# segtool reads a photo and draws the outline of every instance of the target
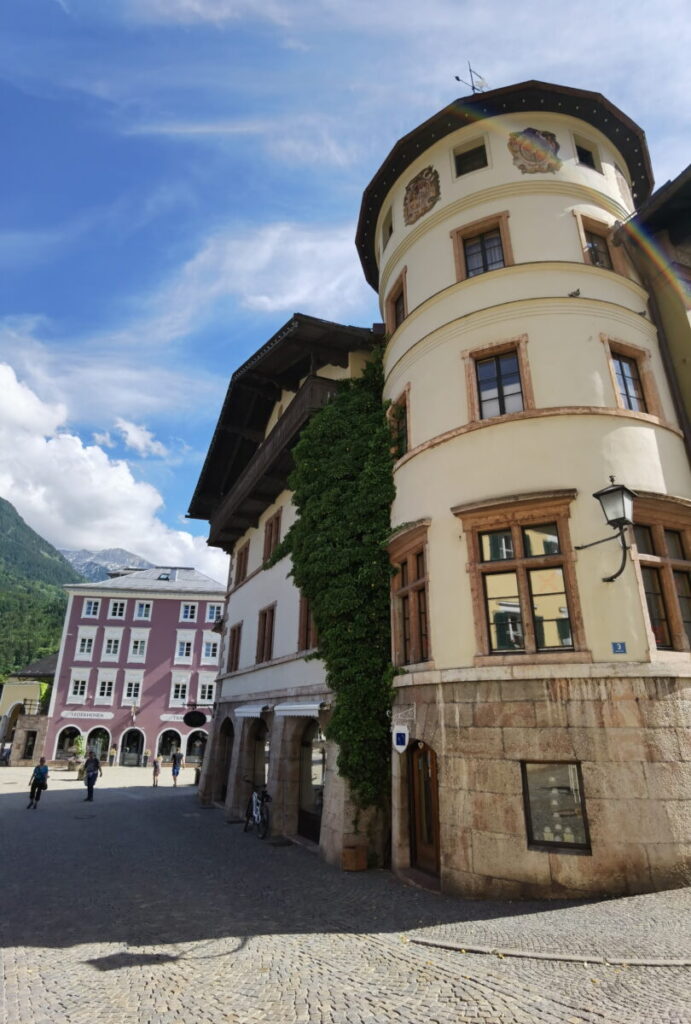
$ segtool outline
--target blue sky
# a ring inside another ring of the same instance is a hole
[[[468,58],[493,88],[532,78],[600,91],[646,130],[658,187],[688,164],[691,31],[687,3],[663,0],[656,5],[608,0],[561,4],[428,0],[426,4],[324,0],[6,0],[0,8],[0,117],[4,129],[0,195],[0,491],[33,527],[61,548],[123,546],[154,561],[194,565],[223,581],[226,560],[205,546],[206,525],[184,519],[231,372],[296,311],[366,326],[379,318],[376,297],[362,277],[353,242],[362,191],[396,139],[465,91],[453,78],[466,76]]]

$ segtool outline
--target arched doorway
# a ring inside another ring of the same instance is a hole
[[[62,729],[58,736],[55,755],[55,760],[67,760],[71,755],[74,744],[77,739],[81,734],[80,730],[72,726]]]
[[[122,736],[120,759],[120,764],[124,766],[138,766],[141,764],[144,747],[144,735],[138,728],[131,728]]]
[[[410,821],[411,866],[434,876],[439,875],[439,823],[438,800],[437,758],[434,751],[422,741],[413,741],[408,752]]]
[[[87,751],[92,750],[100,761],[105,762],[107,761],[108,752],[110,744],[110,734],[104,727],[99,727],[91,730],[88,736],[86,745]]]
[[[216,744],[216,752],[214,773],[212,789],[212,800],[224,803],[227,797],[228,781],[233,750],[234,736],[234,729],[230,719],[226,718],[222,724],[218,733]]]
[[[158,755],[164,761],[170,761],[173,753],[182,750],[182,744],[181,737],[177,730],[170,729],[163,732],[159,738],[158,745]]]
[[[317,720],[312,719],[307,724],[302,735],[300,751],[298,827],[299,834],[318,843],[320,837],[326,757],[325,740]]]
[[[19,716],[24,713],[24,704],[18,702],[8,711],[4,735],[4,742],[11,746],[13,741],[16,727]]]
[[[265,721],[259,719],[252,723],[249,740],[249,769],[248,776],[255,788],[266,785],[268,781],[270,750],[269,730]]]
[[[203,760],[207,741],[207,733],[201,730],[197,730],[187,737],[185,758],[188,765],[201,765]]]

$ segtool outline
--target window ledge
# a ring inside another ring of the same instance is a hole
[[[475,656],[473,664],[477,666],[506,665],[583,663],[592,662],[592,653],[588,650],[569,650],[567,651],[541,652],[527,652],[523,654],[484,654]]]

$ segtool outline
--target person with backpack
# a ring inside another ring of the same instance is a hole
[[[98,777],[102,775],[102,770],[100,762],[94,751],[90,751],[84,766],[84,780],[87,787],[87,796],[84,801],[93,802],[93,791]]]

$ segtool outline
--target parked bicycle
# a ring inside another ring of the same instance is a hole
[[[244,828],[245,833],[256,827],[258,837],[261,839],[265,838],[269,831],[270,818],[268,804],[272,799],[264,785],[254,787],[247,806]]]

